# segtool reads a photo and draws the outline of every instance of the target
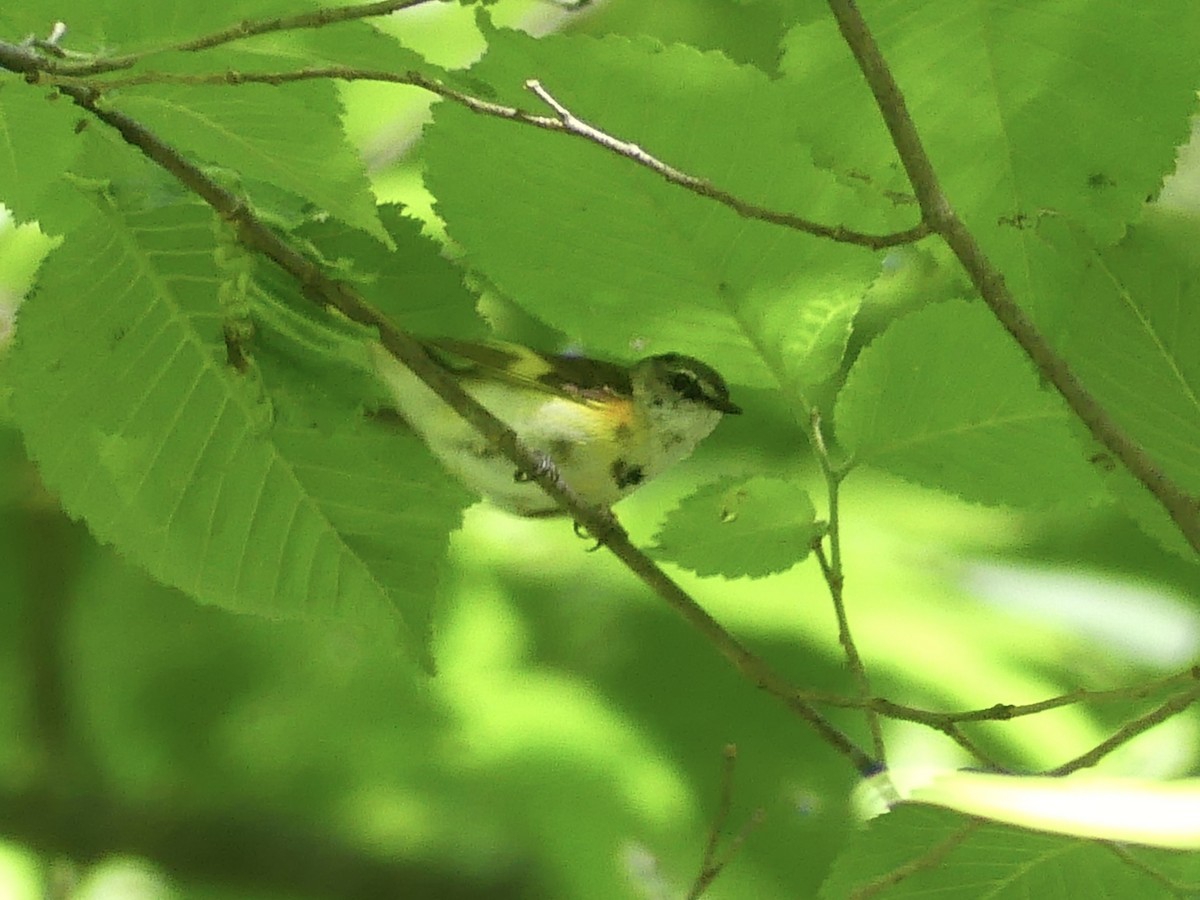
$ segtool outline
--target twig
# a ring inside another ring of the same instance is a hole
[[[872,709],[886,717],[913,722],[942,730],[948,725],[988,721],[1007,721],[1085,702],[1101,703],[1143,699],[1165,688],[1200,682],[1200,667],[1194,666],[1172,675],[1125,688],[1101,690],[1076,689],[1067,693],[1029,704],[1012,704],[1000,703],[981,709],[945,712],[914,707],[879,697],[865,699],[818,691],[804,691],[801,697],[812,703],[846,709]]]
[[[710,870],[710,876],[699,881],[693,887],[693,893],[688,894],[688,900],[697,900],[723,870],[732,862],[752,831],[763,823],[766,817],[765,809],[759,808],[753,812],[740,829],[727,844],[724,853],[714,861]]]
[[[650,154],[637,145],[613,136],[579,119],[557,100],[536,80],[526,81],[526,86],[555,112],[554,116],[536,115],[520,109],[484,100],[449,87],[439,80],[415,71],[394,72],[335,66],[265,73],[228,72],[204,74],[146,73],[119,79],[96,80],[79,78],[77,70],[67,73],[55,68],[42,81],[60,86],[73,86],[101,92],[109,90],[150,84],[235,85],[252,83],[280,85],[303,80],[328,79],[351,81],[374,81],[417,86],[479,114],[517,122],[545,130],[574,135],[604,148],[658,174],[670,183],[726,206],[745,218],[766,222],[837,242],[878,249],[914,243],[931,233],[924,223],[903,231],[884,234],[870,234],[838,226],[829,226],[786,212],[775,210],[746,201],[706,180],[682,171]]]
[[[838,637],[860,697],[865,700],[873,695],[868,675],[853,638],[844,601],[844,575],[841,563],[839,501],[842,473],[834,468],[825,440],[819,410],[813,409],[810,418],[810,427],[813,446],[826,484],[829,519],[827,534],[830,546],[828,558],[821,538],[814,545],[814,550],[831,597],[837,621]],[[886,753],[878,712],[867,704],[865,713],[875,755],[881,764],[886,764]]]
[[[701,875],[711,867],[719,843],[720,833],[729,814],[732,803],[733,779],[737,756],[737,748],[735,744],[728,744],[723,751],[724,760],[717,811],[714,815],[701,864]]]
[[[445,0],[381,0],[372,3],[320,9],[305,13],[269,19],[247,20],[208,35],[127,55],[97,59],[86,62],[62,63],[44,60],[44,70],[56,74],[81,77],[130,68],[148,57],[167,52],[193,52],[205,50],[246,38],[280,31],[318,28],[342,22],[385,15],[429,2],[445,2]]]
[[[1134,439],[1127,434],[1076,377],[1064,359],[1058,355],[1019,306],[999,270],[989,260],[975,238],[954,211],[941,186],[899,88],[854,0],[828,0],[828,5],[871,90],[918,201],[924,222],[944,239],[995,316],[1046,380],[1054,386],[1078,418],[1085,424],[1092,436],[1117,457],[1131,474],[1159,501],[1190,545],[1200,553],[1200,503],[1166,475]]]
[[[1200,667],[1192,666],[1176,674],[1128,688],[1101,690],[1078,689],[1055,697],[1029,704],[998,704],[982,709],[933,715],[942,716],[949,721],[960,723],[978,721],[1004,721],[1035,714],[1083,702],[1109,702],[1141,699],[1164,688],[1200,681]],[[917,711],[887,701],[877,700],[879,712],[904,719],[905,713]]]
[[[725,766],[723,771],[718,808],[713,819],[698,876],[686,896],[686,900],[698,900],[734,858],[751,830],[761,824],[765,816],[763,809],[756,810],[742,828],[729,842],[724,853],[717,857],[721,831],[729,815],[732,802],[733,780],[737,751],[736,745],[730,743],[724,750]]]
[[[1190,690],[1174,696],[1152,711],[1127,723],[1109,738],[1085,753],[1044,773],[1051,776],[1063,776],[1096,764],[1105,756],[1142,733],[1185,710],[1200,698],[1200,685]]]
[[[997,759],[985,751],[973,740],[967,736],[956,723],[940,721],[927,723],[932,728],[941,732],[953,741],[968,754],[978,760],[983,767],[992,772],[1003,774],[1008,773],[1009,769],[1001,764]]]
[[[792,214],[775,211],[749,203],[701,178],[683,172],[658,159],[635,144],[613,136],[577,117],[536,79],[529,79],[524,86],[553,110],[562,130],[605,148],[659,174],[667,181],[726,206],[744,217],[783,226],[787,228],[838,242],[878,249],[913,243],[928,235],[930,231],[924,222],[904,231],[881,235],[868,234],[837,226],[827,226]]]
[[[823,740],[848,759],[859,773],[869,777],[879,766],[762,659],[748,650],[632,542],[618,521],[606,509],[585,504],[539,456],[529,451],[512,430],[471,397],[427,354],[420,342],[393,324],[349,286],[332,279],[316,264],[277,236],[236,196],[131,117],[98,104],[99,93],[83,86],[64,84],[59,87],[75,104],[118,132],[122,138],[203,200],[236,230],[238,240],[251,250],[266,256],[297,281],[304,294],[319,305],[333,307],[353,321],[377,329],[382,345],[518,468],[559,503],[560,507],[712,643],[746,679],[778,699],[814,729]],[[0,66],[36,78],[42,61],[18,46],[0,41]]]

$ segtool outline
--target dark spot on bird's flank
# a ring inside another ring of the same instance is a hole
[[[624,488],[641,484],[645,477],[643,467],[638,465],[633,465],[622,459],[618,459],[611,465],[611,473],[618,488]]]
[[[676,432],[664,432],[661,437],[661,442],[664,449],[669,449],[679,445],[684,441],[684,436]]]
[[[619,422],[614,430],[614,437],[617,442],[626,442],[631,436],[631,428],[628,422]]]

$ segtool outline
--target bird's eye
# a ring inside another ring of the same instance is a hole
[[[703,391],[697,378],[689,372],[678,371],[672,373],[667,382],[673,390],[684,397],[693,400],[703,400]]]

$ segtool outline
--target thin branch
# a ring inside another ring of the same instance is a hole
[[[339,7],[324,8],[300,14],[269,19],[247,20],[210,34],[180,42],[126,55],[67,63],[45,60],[42,64],[45,71],[61,75],[82,77],[130,68],[148,57],[167,52],[197,52],[247,38],[281,31],[319,28],[346,21],[382,16],[429,2],[445,2],[445,0],[381,0],[377,2]]]
[[[1043,774],[1054,776],[1062,776],[1097,764],[1101,759],[1132,739],[1185,710],[1200,698],[1200,685],[1190,690],[1174,696],[1152,711],[1127,723],[1109,738],[1087,752]]]
[[[841,562],[839,499],[842,474],[833,464],[825,441],[819,410],[813,409],[810,418],[811,440],[826,484],[829,519],[827,536],[831,549],[827,558],[822,538],[815,543],[814,550],[831,597],[838,625],[838,637],[860,697],[865,700],[873,695],[868,675],[853,638],[844,601],[844,575]],[[875,755],[882,762],[886,763],[886,753],[878,712],[866,704],[865,713]]]
[[[1096,440],[1106,447],[1157,500],[1195,551],[1200,552],[1200,503],[1166,475],[1140,445],[1124,431],[1080,381],[1021,309],[1001,274],[954,211],[943,190],[906,105],[904,97],[854,0],[827,0],[833,15],[871,90],[918,201],[924,222],[944,239],[995,316],[1043,376],[1051,383]]]
[[[832,600],[838,627],[838,638],[860,697],[864,700],[863,705],[876,756],[882,763],[886,760],[884,743],[878,713],[868,701],[872,694],[869,678],[853,638],[845,606],[842,588],[843,578],[840,572],[834,570],[821,543],[817,541],[813,548]],[[830,527],[831,531],[836,525],[831,514]]]
[[[996,704],[990,707],[968,711],[939,714],[948,720],[960,723],[978,721],[1005,721],[1084,702],[1107,702],[1142,699],[1165,688],[1200,682],[1200,667],[1192,666],[1172,675],[1127,688],[1100,690],[1079,689],[1034,703],[1020,705],[1010,704]],[[886,701],[875,701],[888,704],[886,708],[880,707],[879,711],[884,714],[903,718],[902,712],[914,711]]]
[[[609,150],[655,172],[668,181],[694,193],[722,204],[744,217],[767,222],[833,241],[878,249],[916,242],[930,233],[924,222],[903,232],[875,236],[837,226],[828,226],[788,213],[774,211],[749,203],[733,194],[717,187],[708,181],[681,171],[653,156],[639,146],[611,135],[577,117],[536,79],[529,79],[524,85],[553,110],[562,130]]]
[[[1028,704],[1012,704],[1000,703],[981,709],[945,712],[914,707],[880,697],[862,698],[817,691],[804,691],[801,697],[811,703],[846,709],[872,709],[886,717],[918,723],[944,731],[947,726],[972,722],[995,721],[1007,721],[1085,702],[1101,703],[1144,699],[1166,688],[1180,686],[1200,681],[1200,666],[1193,666],[1173,675],[1124,688],[1101,690],[1078,689],[1044,700]]]
[[[734,858],[751,830],[759,825],[766,815],[762,809],[757,810],[729,842],[724,853],[718,855],[721,832],[728,818],[732,802],[733,780],[737,751],[736,745],[730,743],[724,750],[725,766],[723,770],[718,808],[713,819],[698,876],[686,896],[686,900],[698,900]]]
[[[713,863],[707,873],[703,873],[688,896],[688,900],[695,900],[700,897],[727,866],[732,862],[752,831],[763,823],[766,817],[765,809],[758,808],[750,816],[739,831],[728,842],[724,851]]]
[[[917,242],[932,233],[924,222],[904,231],[882,234],[870,234],[838,226],[829,226],[789,213],[751,203],[701,178],[682,171],[650,154],[637,145],[613,136],[579,119],[535,80],[526,81],[526,86],[555,112],[553,116],[536,115],[517,108],[491,102],[451,88],[439,80],[415,71],[397,72],[340,67],[321,67],[282,72],[256,73],[229,72],[194,75],[167,73],[145,73],[120,79],[102,80],[80,79],[74,71],[67,78],[57,68],[41,79],[45,83],[102,91],[150,84],[233,85],[252,83],[280,85],[303,80],[328,79],[351,81],[374,81],[417,86],[479,114],[517,122],[545,130],[570,134],[602,147],[656,173],[669,182],[725,206],[745,218],[766,222],[818,237],[873,249],[883,249]]]
[[[879,766],[763,660],[746,648],[674,581],[632,543],[622,526],[607,509],[586,504],[562,481],[554,467],[521,443],[515,433],[463,390],[455,379],[429,357],[421,343],[393,324],[349,286],[335,280],[265,225],[239,197],[210,178],[198,167],[127,114],[98,105],[99,93],[81,86],[63,84],[59,89],[81,108],[118,132],[122,138],[203,200],[236,230],[238,240],[251,250],[263,254],[296,280],[307,297],[323,307],[332,307],[355,322],[377,329],[382,345],[518,468],[550,495],[582,527],[709,640],[744,677],[779,700],[814,729],[823,740],[848,759],[863,776],[874,775]],[[0,66],[37,78],[41,60],[16,45],[0,42]]]
[[[723,749],[724,765],[722,773],[718,806],[712,822],[701,865],[701,875],[710,868],[715,857],[722,829],[728,817],[732,805],[733,781],[737,757],[737,748],[735,744],[729,744]]]

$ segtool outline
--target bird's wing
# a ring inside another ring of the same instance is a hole
[[[584,402],[614,395],[629,396],[632,390],[627,368],[609,362],[573,356],[543,354],[520,345],[501,342],[476,342],[447,338],[424,340],[424,345],[434,358],[446,368],[466,379],[473,377],[501,381]]]

